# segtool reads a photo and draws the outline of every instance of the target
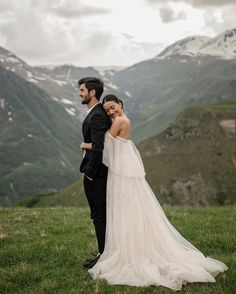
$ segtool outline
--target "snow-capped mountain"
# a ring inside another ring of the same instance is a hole
[[[225,59],[232,59],[236,58],[236,28],[228,30],[213,38],[208,37],[204,36],[196,36],[188,37],[184,39],[180,40],[169,46],[156,57],[160,59],[167,57],[175,55],[186,55],[195,57],[196,56],[213,56]]]
[[[17,56],[11,52],[5,49],[0,47],[0,65],[6,69],[16,74],[25,80],[31,83],[47,92],[52,100],[61,105],[70,116],[73,116],[82,121],[86,112],[84,108],[81,104],[80,100],[78,96],[77,84],[78,78],[86,75],[91,76],[98,75],[98,72],[94,68],[90,67],[86,68],[74,67],[73,65],[51,66],[43,66],[35,67],[31,66],[25,62]]]
[[[168,47],[157,56],[162,58],[167,57],[173,55],[183,55],[196,56],[199,52],[200,48],[208,41],[210,40],[210,38],[205,36],[192,36],[185,38],[176,42]]]
[[[1,47],[0,48],[0,65],[7,69],[7,70],[11,71],[15,73],[26,80],[33,83],[37,84],[39,80],[46,79],[40,75],[38,78],[33,68],[17,56],[11,52]]]
[[[200,49],[199,53],[203,55],[209,55],[222,57],[226,59],[232,59],[236,58],[236,28],[235,28],[231,30],[228,30],[214,38],[213,38],[204,44]]]
[[[6,69],[16,74],[25,80],[44,90],[50,95],[51,99],[62,105],[66,112],[71,115],[76,117],[81,121],[83,115],[79,106],[75,105],[74,106],[76,98],[72,95],[75,91],[75,84],[68,76],[68,72],[62,76],[57,77],[53,76],[50,76],[49,71],[53,71],[55,67],[47,67],[47,69],[43,70],[39,67],[33,67],[29,65],[17,56],[11,52],[5,49],[0,47],[0,65]]]

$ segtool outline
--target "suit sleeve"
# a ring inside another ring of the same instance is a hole
[[[91,151],[90,160],[87,167],[85,174],[87,176],[93,179],[98,169],[102,162],[102,158],[104,145],[104,136],[106,132],[108,129],[107,119],[102,115],[99,113],[95,113],[90,119],[90,127],[92,143],[92,147]]]

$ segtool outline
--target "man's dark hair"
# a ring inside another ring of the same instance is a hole
[[[95,95],[98,100],[99,100],[103,92],[103,88],[104,84],[102,80],[96,77],[84,77],[78,81],[78,86],[82,85],[80,84],[85,84],[85,86],[88,90],[90,92],[91,90],[95,90]]]

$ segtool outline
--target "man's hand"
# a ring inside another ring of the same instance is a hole
[[[80,148],[82,151],[86,149],[91,150],[92,148],[92,143],[86,143],[82,142],[80,145]]]

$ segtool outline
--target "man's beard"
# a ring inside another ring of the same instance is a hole
[[[85,105],[89,103],[91,100],[91,98],[89,94],[88,96],[87,96],[81,100],[81,104]]]

